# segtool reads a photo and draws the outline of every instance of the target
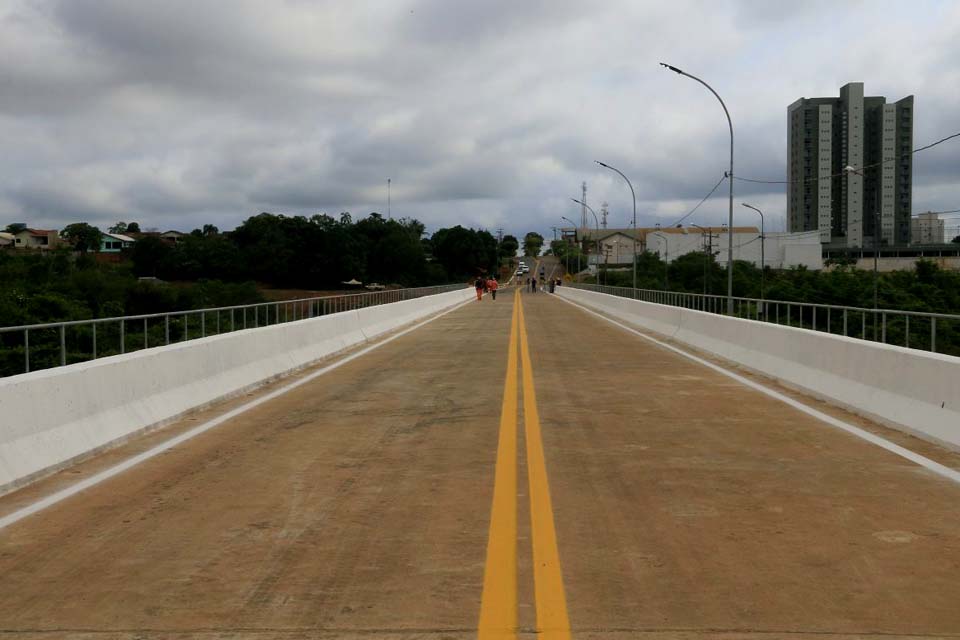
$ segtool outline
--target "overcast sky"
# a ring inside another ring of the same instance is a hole
[[[589,204],[610,203],[610,226],[626,226],[630,216],[630,192],[621,178],[593,164],[595,158],[617,166],[631,178],[638,193],[638,224],[671,223],[697,203],[724,173],[728,159],[728,133],[721,107],[701,85],[658,67],[661,59],[707,80],[724,98],[734,120],[737,176],[780,180],[785,176],[786,107],[798,97],[833,96],[845,82],[863,81],[867,95],[916,96],[915,147],[960,131],[960,2],[916,2],[610,0],[600,3],[558,0],[283,1],[249,0],[0,0],[0,221],[55,228],[80,220],[102,225],[135,219],[145,228],[189,230],[208,222],[228,230],[259,211],[294,214],[386,211],[386,179],[392,178],[392,214],[421,219],[429,229],[460,224],[521,234],[564,224],[560,215],[579,220],[579,208],[569,201],[587,181]],[[960,138],[915,156],[914,211],[960,209],[960,143]],[[764,208],[770,227],[783,228],[784,186],[735,183],[735,198]],[[720,224],[727,217],[725,184],[688,222]],[[751,211],[738,206],[737,224],[756,224]]]

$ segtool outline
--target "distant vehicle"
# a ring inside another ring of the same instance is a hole
[[[517,269],[515,273],[515,275],[519,276],[523,275],[524,271],[521,269]]]

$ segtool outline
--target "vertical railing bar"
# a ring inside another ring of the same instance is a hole
[[[66,355],[65,332],[66,327],[63,323],[60,326],[60,362],[61,366],[65,366],[66,362]]]

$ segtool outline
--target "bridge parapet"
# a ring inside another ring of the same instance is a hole
[[[243,392],[330,355],[473,298],[474,290],[460,287],[455,290],[404,301],[366,307],[275,325],[238,331],[131,353],[0,379],[0,494],[79,458],[126,439],[139,432],[171,422],[188,411]]]
[[[928,352],[817,331],[722,315],[685,307],[654,303],[573,287],[561,287],[557,292],[563,297],[635,326],[646,329],[730,361],[880,422],[956,449],[960,448],[960,357]]]

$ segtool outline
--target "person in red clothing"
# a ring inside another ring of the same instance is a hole
[[[477,300],[480,301],[484,292],[485,285],[485,281],[482,276],[478,276],[475,282],[476,296],[477,294]]]
[[[495,301],[496,297],[496,293],[498,288],[498,283],[495,277],[491,277],[487,282],[487,288],[491,295],[491,299]]]

